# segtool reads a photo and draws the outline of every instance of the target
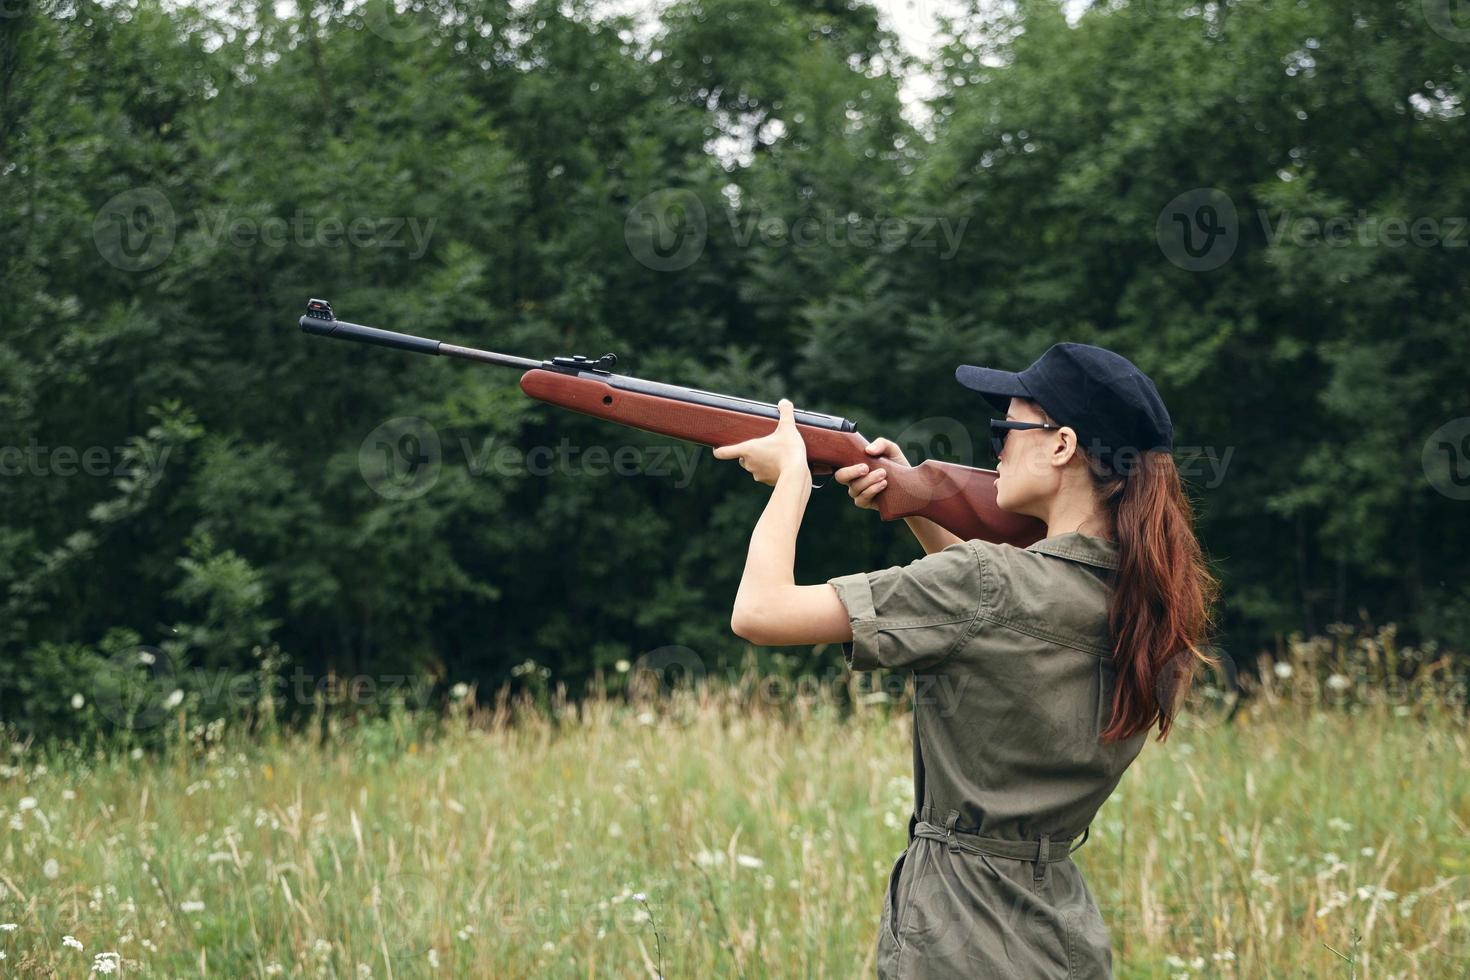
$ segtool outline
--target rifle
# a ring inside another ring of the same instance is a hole
[[[304,332],[411,351],[524,369],[519,388],[531,398],[630,427],[715,447],[769,434],[780,413],[774,404],[611,373],[618,358],[610,353],[592,360],[579,355],[539,360],[497,353],[337,320],[328,301],[312,298],[298,324]],[[930,460],[913,467],[885,459],[888,487],[875,498],[880,517],[885,521],[922,515],[960,537],[1024,546],[1044,537],[1044,526],[1034,518],[1003,511],[996,505],[996,471]],[[816,476],[853,464],[874,461],[863,449],[869,444],[851,420],[823,413],[795,410],[794,417],[806,445],[809,465]]]

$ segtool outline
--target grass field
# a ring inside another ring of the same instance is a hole
[[[456,714],[441,723],[404,716],[310,740],[298,735],[248,741],[222,729],[180,728],[174,745],[160,753],[13,750],[1,772],[0,973],[23,976],[584,977],[854,977],[869,974],[885,875],[902,845],[910,791],[907,715],[899,708],[784,697],[777,706],[735,686],[651,705],[603,699],[523,714],[507,706]],[[1470,950],[1470,741],[1458,708],[1361,706],[1351,711],[1302,706],[1278,691],[1261,694],[1229,724],[1193,724],[1165,745],[1148,745],[1077,855],[1110,925],[1119,977],[1465,977]]]

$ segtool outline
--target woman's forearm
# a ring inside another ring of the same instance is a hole
[[[961,541],[962,539],[928,519],[921,517],[909,517],[904,520],[927,554],[933,554]]]
[[[810,473],[790,470],[778,477],[765,508],[752,533],[743,574],[735,601],[736,613],[760,609],[765,598],[782,589],[794,585],[795,546],[799,529],[811,492]]]

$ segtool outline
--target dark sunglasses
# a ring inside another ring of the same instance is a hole
[[[1055,424],[993,419],[989,421],[992,447],[997,460],[1001,455],[1006,439],[1009,433],[1014,430],[1036,429],[1057,430],[1063,427]]]

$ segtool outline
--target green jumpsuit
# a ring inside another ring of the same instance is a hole
[[[916,811],[910,820],[908,845],[895,863],[887,883],[877,948],[877,973],[882,978],[1018,979],[1111,977],[1109,935],[1092,895],[1069,855],[1148,737],[1143,732],[1117,744],[1098,738],[1110,718],[1114,677],[1106,620],[1111,574],[1119,562],[1115,542],[1071,531],[1021,549],[972,539],[898,567],[830,579],[848,611],[854,639],[843,650],[852,670],[889,669],[914,672],[913,745]]]

